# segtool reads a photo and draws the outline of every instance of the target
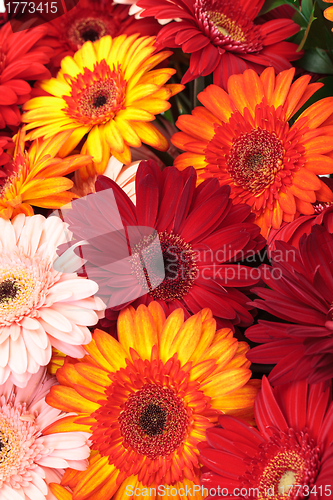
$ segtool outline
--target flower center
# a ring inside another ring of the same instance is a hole
[[[282,143],[275,134],[259,128],[247,133],[239,135],[233,142],[227,161],[227,167],[236,185],[240,186],[254,194],[259,194],[274,182],[276,173],[282,168],[282,163],[284,151]]]
[[[27,266],[23,265],[13,265],[12,260],[8,264],[8,259],[2,258],[6,261],[2,267],[0,257],[0,326],[7,326],[13,323],[14,321],[19,322],[26,315],[34,316],[35,312],[33,311],[34,307],[38,304],[43,286],[44,265],[42,263],[39,269],[35,269],[31,268],[32,262],[27,262]]]
[[[142,269],[149,287],[149,293],[155,300],[160,299],[166,301],[180,299],[189,292],[194,282],[197,271],[197,267],[195,261],[195,254],[190,245],[183,240],[180,236],[165,231],[158,233],[160,244],[152,244],[156,237],[156,234],[143,238],[142,242],[136,246],[132,259],[132,267],[134,272],[143,286],[146,286],[146,282],[142,282]],[[160,254],[162,250],[164,270],[164,278],[161,284],[161,274],[163,277],[163,270],[160,269]],[[140,259],[141,251],[148,247],[150,251],[144,253],[144,260]]]
[[[260,26],[256,26],[243,9],[241,2],[234,0],[194,0],[194,10],[198,25],[204,35],[210,38],[211,43],[228,51],[239,53],[254,53],[259,51],[263,48],[261,30]]]
[[[71,118],[81,123],[91,125],[104,123],[113,118],[117,111],[121,109],[124,98],[124,89],[125,85],[120,68],[120,66],[112,71],[104,59],[99,63],[95,64],[93,72],[86,68],[83,73],[78,75],[70,82],[72,89],[70,96],[62,96],[68,105],[65,111]]]
[[[97,18],[87,16],[87,18],[81,18],[77,21],[72,24],[69,29],[68,36],[69,40],[76,46],[76,48],[82,45],[87,41],[95,42],[97,40],[108,34],[105,24],[103,21]]]
[[[209,18],[212,22],[216,28],[223,36],[230,37],[232,40],[240,42],[246,42],[246,38],[241,28],[235,21],[231,19],[221,12],[216,12],[208,11],[207,13]]]
[[[130,395],[118,419],[121,433],[127,446],[130,445],[139,453],[146,456],[151,459],[155,459],[161,456],[167,456],[178,448],[184,439],[188,423],[188,417],[186,408],[181,398],[179,398],[171,388],[153,384],[145,384],[141,389]]]
[[[20,289],[19,283],[16,281],[7,279],[0,283],[0,303],[7,302],[15,298],[17,295]]]
[[[23,480],[29,481],[29,477],[28,470],[35,467],[34,463],[35,459],[43,454],[43,446],[36,443],[36,439],[39,435],[39,429],[36,425],[34,416],[26,411],[25,405],[18,405],[6,404],[4,397],[1,397],[0,410],[0,489],[3,485],[3,483],[9,481],[11,486],[15,488],[19,488]]]
[[[313,485],[315,484],[320,464],[320,447],[316,445],[314,441],[310,439],[306,431],[296,432],[292,428],[285,432],[275,433],[265,445],[260,447],[260,453],[252,460],[252,468],[242,477],[243,484],[254,486],[259,489],[258,500],[280,500],[283,498],[295,500],[308,495]]]

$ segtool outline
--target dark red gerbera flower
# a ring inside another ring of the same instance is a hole
[[[265,240],[259,235],[260,229],[254,223],[248,206],[234,206],[229,198],[230,187],[220,187],[217,180],[209,179],[196,188],[196,173],[192,167],[180,172],[175,167],[168,167],[162,173],[154,160],[140,163],[136,178],[136,206],[117,184],[104,176],[97,177],[96,194],[89,195],[86,200],[76,200],[73,209],[67,212],[65,219],[77,242],[83,239],[89,242],[76,248],[75,253],[87,260],[83,271],[90,277],[98,282],[100,295],[109,307],[107,318],[114,320],[123,307],[131,303],[136,307],[141,303],[147,304],[154,300],[158,301],[168,313],[179,307],[183,308],[188,315],[209,306],[216,318],[222,321],[221,326],[248,325],[252,323],[251,306],[246,305],[248,298],[239,289],[258,282],[257,269],[236,264],[237,260],[252,255],[263,247]],[[112,204],[113,191],[116,203]]]
[[[94,42],[104,36],[109,35],[115,37],[121,34],[128,34],[139,33],[143,36],[147,35],[149,36],[156,35],[160,28],[159,24],[153,19],[144,19],[138,20],[133,17],[128,15],[130,5],[112,5],[109,0],[81,0],[76,6],[66,14],[48,23],[48,35],[45,41],[55,50],[51,62],[53,74],[59,69],[61,60],[68,55],[72,57],[77,50],[88,40]]]
[[[249,68],[254,69],[259,74],[266,66],[273,66],[277,73],[291,67],[290,61],[294,61],[302,56],[302,52],[296,52],[297,45],[284,40],[299,31],[299,26],[290,19],[276,19],[257,26],[254,21],[265,0],[139,0],[137,6],[146,10],[139,14],[143,17],[152,16],[159,20],[173,18],[181,21],[169,23],[161,29],[157,37],[157,42],[163,46],[172,48],[181,47],[184,53],[191,53],[190,67],[183,77],[182,83],[186,83],[200,76],[205,76],[213,73],[214,83],[226,88],[228,77],[232,74],[238,74]]]
[[[25,103],[30,97],[31,87],[27,81],[48,78],[50,77],[50,72],[43,66],[48,63],[52,52],[50,48],[45,46],[42,39],[47,31],[47,26],[40,26],[31,29],[13,33],[9,21],[0,28],[0,130],[8,126],[19,126],[21,117],[18,105]]]
[[[289,223],[283,223],[280,229],[277,230],[272,228],[267,240],[267,244],[270,252],[275,249],[275,242],[280,240],[289,243],[297,248],[298,248],[300,238],[304,234],[310,234],[312,227],[317,224],[323,225],[328,232],[333,233],[333,202],[323,202],[317,201],[311,205],[314,205],[315,213],[311,215],[301,215],[293,221]],[[333,192],[333,179],[321,177],[321,179]]]
[[[245,334],[248,338],[263,345],[255,347],[248,356],[251,361],[261,363],[278,363],[269,375],[270,382],[278,384],[306,378],[313,384],[333,377],[333,235],[327,232],[324,227],[315,225],[310,235],[301,237],[298,250],[291,245],[281,241],[276,241],[276,249],[272,254],[272,266],[261,266],[261,277],[269,288],[254,288],[253,290],[262,300],[256,299],[252,304],[287,322],[283,323],[259,320],[259,324],[248,329]]]
[[[264,376],[262,387],[255,401],[255,418],[258,430],[233,417],[226,415],[219,417],[220,428],[211,428],[206,431],[207,442],[199,444],[201,462],[210,469],[202,475],[202,483],[211,495],[208,499],[213,498],[214,491],[229,491],[228,499],[293,500],[307,498],[313,500],[325,498],[333,499],[332,479],[333,475],[333,409],[331,383],[325,391],[324,383],[309,385],[306,380],[299,381],[272,388]]]

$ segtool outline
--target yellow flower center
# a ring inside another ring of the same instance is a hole
[[[282,475],[280,480],[278,484],[278,493],[281,495],[289,494],[289,491],[296,482],[296,475],[294,471],[290,470],[288,470]]]
[[[233,41],[242,42],[246,42],[246,38],[241,28],[235,21],[231,19],[223,13],[214,11],[208,11],[207,13],[209,18],[212,22],[218,31],[224,36],[230,37]]]

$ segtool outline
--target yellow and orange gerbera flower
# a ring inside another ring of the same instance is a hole
[[[5,177],[0,178],[0,217],[10,219],[20,213],[30,216],[34,215],[34,211],[31,205],[44,208],[56,209],[70,202],[74,198],[78,198],[75,194],[67,191],[73,187],[73,182],[64,176],[91,162],[91,157],[83,155],[73,155],[63,159],[56,156],[70,135],[70,132],[66,131],[58,134],[56,138],[44,140],[40,139],[34,141],[26,151],[25,148],[25,133],[21,130],[16,137],[13,160],[4,167]]]
[[[308,215],[314,213],[313,203],[317,201],[333,201],[333,194],[317,175],[333,173],[333,96],[320,100],[306,109],[290,127],[288,122],[322,84],[318,83],[309,84],[310,75],[302,76],[293,83],[295,68],[282,72],[276,78],[272,67],[264,70],[260,77],[252,70],[246,70],[243,74],[231,76],[228,81],[228,93],[213,84],[197,96],[204,107],[196,107],[190,115],[180,115],[176,125],[182,130],[171,138],[174,145],[186,151],[175,159],[174,165],[181,170],[191,165],[198,169],[199,183],[209,177],[216,177],[222,185],[230,185],[233,202],[249,204],[256,215],[256,222],[262,229],[262,233],[266,238],[271,227],[278,229],[284,221],[289,222],[297,218],[300,213]]]
[[[183,309],[176,309],[166,318],[162,308],[156,301],[147,306],[141,304],[136,311],[130,306],[121,312],[118,321],[118,341],[103,331],[95,330],[92,343],[84,347],[88,354],[76,363],[68,362],[56,371],[60,385],[52,388],[46,399],[49,405],[78,414],[51,425],[46,432],[86,431],[91,433],[92,451],[89,468],[85,472],[70,471],[63,478],[62,485],[73,489],[73,500],[105,500],[122,498],[126,491],[163,486],[173,485],[176,491],[199,484],[200,471],[197,443],[205,440],[205,430],[217,423],[217,417],[223,413],[241,416],[248,420],[252,419],[253,404],[260,381],[250,380],[250,364],[245,355],[250,347],[244,342],[238,342],[228,328],[216,331],[216,323],[209,309],[204,309],[184,322]],[[202,498],[201,493],[196,492],[194,498]]]
[[[183,89],[183,85],[164,84],[177,71],[169,68],[152,69],[172,53],[167,51],[156,53],[155,37],[140,37],[136,34],[130,36],[122,35],[113,39],[108,35],[93,43],[88,41],[75,53],[74,57],[66,56],[61,63],[61,69],[56,78],[40,82],[40,87],[51,95],[33,98],[24,105],[25,113],[21,119],[28,124],[26,129],[35,129],[28,134],[29,139],[54,136],[59,130],[72,130],[71,136],[60,152],[65,156],[76,147],[86,134],[88,134],[81,153],[87,153],[93,157],[97,174],[103,173],[111,154],[126,165],[131,162],[130,147],[140,147],[143,142],[157,149],[164,151],[168,149],[168,143],[164,136],[149,122],[154,120],[156,114],[166,111],[170,107],[169,98]]]

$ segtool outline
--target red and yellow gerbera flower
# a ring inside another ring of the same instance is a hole
[[[235,340],[230,329],[216,330],[216,323],[209,309],[204,309],[184,322],[183,309],[176,309],[166,318],[162,308],[156,301],[147,306],[140,305],[136,311],[131,307],[121,311],[118,322],[118,341],[101,330],[95,330],[92,342],[86,347],[87,356],[76,363],[67,362],[56,372],[60,385],[52,388],[46,399],[50,405],[77,414],[50,426],[48,432],[84,431],[91,432],[92,453],[88,469],[83,473],[69,472],[64,478],[62,484],[73,489],[73,500],[122,498],[126,491],[154,487],[172,485],[178,490],[186,485],[191,488],[199,483],[200,468],[198,458],[197,443],[205,439],[205,430],[217,422],[217,417],[223,413],[241,416],[250,421],[252,409],[259,382],[249,381],[251,373],[246,355],[248,344]],[[193,496],[198,499],[201,493]]]
[[[287,123],[321,85],[320,83],[309,84],[310,76],[302,76],[292,84],[295,69],[286,70],[275,77],[273,68],[268,68],[259,76],[252,70],[246,70],[244,74],[230,76],[228,83],[228,93],[213,84],[197,96],[204,106],[195,108],[191,115],[181,115],[176,123],[182,132],[175,134],[172,139],[173,144],[186,152],[175,159],[174,165],[181,170],[191,165],[198,169],[199,182],[209,177],[216,177],[222,185],[230,185],[234,204],[245,203],[251,206],[263,234],[266,238],[271,227],[278,229],[283,221],[292,222],[300,213],[308,215],[314,213],[314,201],[333,201],[333,193],[317,175],[333,173],[333,161],[331,157],[333,149],[333,96],[320,100],[306,109],[291,126]]]
[[[71,132],[62,132],[55,137],[45,140],[39,139],[33,142],[29,148],[25,151],[25,133],[21,130],[16,137],[14,156],[11,162],[7,163],[0,173],[0,211],[0,217],[10,219],[20,213],[30,216],[34,214],[32,206],[54,209],[59,208],[77,197],[74,193],[67,191],[73,187],[73,182],[65,176],[91,161],[91,157],[83,155],[73,155],[63,159],[57,156],[59,150],[68,138]]]
[[[61,69],[56,78],[41,82],[40,87],[51,95],[33,98],[23,106],[26,112],[21,119],[27,123],[26,129],[35,129],[29,133],[28,138],[33,139],[41,137],[49,138],[56,135],[59,130],[72,130],[72,134],[60,152],[64,157],[76,147],[86,134],[88,134],[83,146],[82,153],[87,153],[93,157],[97,173],[103,173],[111,154],[126,165],[131,162],[130,147],[140,147],[143,142],[161,150],[168,150],[168,142],[160,132],[150,123],[156,115],[170,108],[169,97],[183,89],[182,85],[164,85],[177,70],[168,68],[152,69],[171,54],[167,51],[156,53],[155,37],[140,37],[136,34],[130,36],[122,35],[113,39],[108,35],[93,43],[88,41],[75,53],[74,57],[66,56],[61,63]]]

